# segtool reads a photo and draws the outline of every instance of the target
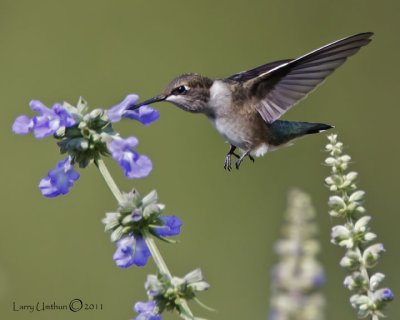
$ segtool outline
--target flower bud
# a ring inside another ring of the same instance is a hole
[[[376,290],[377,288],[384,279],[385,277],[386,276],[382,273],[378,273],[380,272],[373,274],[370,279],[370,284],[371,290]]]
[[[385,250],[384,249],[383,244],[378,243],[370,246],[364,251],[362,259],[365,266],[368,268],[375,266],[378,260],[381,255]]]

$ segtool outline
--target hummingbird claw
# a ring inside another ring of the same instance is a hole
[[[254,163],[254,158],[250,155],[250,151],[247,151],[243,153],[236,162],[236,169],[239,169],[241,164],[243,160],[246,156],[250,156],[249,157]]]
[[[231,156],[233,155],[239,159],[240,159],[240,156],[234,152],[236,150],[236,146],[231,145],[230,149],[225,158],[224,165],[224,169],[230,171],[231,171],[232,168],[231,163]]]
[[[224,163],[224,169],[230,171],[231,171],[232,167],[231,164],[231,154],[228,153],[226,156]]]

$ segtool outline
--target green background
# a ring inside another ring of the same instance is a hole
[[[0,281],[0,319],[130,319],[136,314],[130,309],[135,301],[146,299],[143,285],[146,275],[155,271],[153,262],[144,268],[118,269],[112,259],[114,247],[100,222],[105,212],[115,210],[116,203],[94,166],[81,171],[81,178],[66,196],[50,199],[42,197],[37,187],[38,182],[61,158],[53,139],[38,140],[12,134],[11,125],[19,114],[33,114],[28,107],[30,99],[39,99],[48,105],[64,100],[75,103],[81,94],[94,107],[108,108],[121,100],[129,93],[138,93],[144,99],[159,93],[172,78],[184,72],[197,72],[213,77],[223,77],[274,60],[296,57],[337,39],[363,31],[375,31],[374,41],[352,58],[309,98],[285,115],[285,119],[332,123],[354,159],[352,168],[360,173],[360,187],[367,191],[366,207],[373,217],[372,228],[387,249],[377,269],[388,275],[384,282],[397,296],[400,288],[399,261],[399,168],[400,158],[398,132],[399,105],[400,1],[390,1],[231,1],[10,1],[0,0],[1,164]],[[346,274],[338,265],[344,250],[330,244],[330,227],[341,222],[327,215],[327,190],[322,183],[329,170],[322,165],[325,156],[322,151],[326,142],[325,134],[307,137],[294,145],[256,160],[255,165],[245,160],[240,171],[224,172],[223,161],[228,147],[203,116],[186,113],[166,103],[157,106],[161,113],[161,120],[148,128],[127,120],[115,125],[123,136],[134,135],[140,139],[139,151],[150,156],[155,164],[152,174],[144,180],[127,181],[116,163],[107,161],[120,187],[126,191],[135,186],[144,194],[156,187],[163,203],[167,204],[167,214],[177,214],[185,223],[177,245],[159,245],[174,274],[182,276],[196,267],[201,267],[212,288],[199,299],[218,310],[212,314],[191,302],[196,315],[211,319],[265,319],[268,313],[270,290],[269,270],[277,260],[272,248],[280,233],[287,192],[291,187],[298,187],[311,194],[318,213],[322,251],[320,257],[326,269],[327,281],[324,291],[327,301],[327,319],[356,319],[348,302],[349,294],[341,285]],[[103,304],[103,310],[90,312],[12,312],[12,303],[29,304],[43,301],[64,304],[73,298],[80,298],[88,303]],[[400,313],[396,300],[386,311],[390,319],[398,319]],[[177,319],[175,314],[166,319]]]

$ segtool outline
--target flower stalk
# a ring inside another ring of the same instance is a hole
[[[325,302],[321,289],[325,281],[325,277],[323,269],[317,258],[320,249],[319,242],[315,239],[318,229],[315,219],[315,211],[312,205],[310,197],[305,193],[299,190],[293,190],[289,193],[288,202],[288,206],[286,214],[286,222],[282,230],[282,238],[275,243],[275,250],[279,257],[279,261],[272,270],[271,277],[271,297],[270,301],[271,309],[268,320],[324,320]]]
[[[121,192],[115,182],[110,173],[103,160],[101,158],[97,160],[96,159],[95,163],[106,183],[112,193],[116,199],[119,204],[122,200],[122,197]]]
[[[142,233],[144,239],[149,249],[154,262],[160,274],[164,274],[171,279],[172,275],[159,250],[155,243],[155,242],[148,230],[143,230]],[[99,158],[95,163],[109,188],[119,204],[122,202],[122,194],[114,180],[111,175],[103,160]],[[180,314],[183,319],[187,320],[194,319],[193,314],[186,301],[181,301],[182,312]]]
[[[337,140],[337,134],[332,134],[328,136],[329,143],[325,146],[329,155],[325,162],[331,169],[331,174],[325,180],[327,186],[333,195],[329,197],[330,216],[345,219],[345,224],[333,226],[331,234],[331,242],[346,249],[346,252],[339,264],[351,273],[344,280],[345,287],[351,291],[350,303],[360,318],[368,318],[374,320],[378,320],[384,316],[382,310],[394,297],[392,291],[388,288],[378,288],[385,276],[379,272],[372,274],[370,269],[376,266],[380,257],[385,250],[382,243],[370,244],[378,236],[370,231],[369,223],[371,217],[363,214],[367,211],[362,205],[366,193],[358,189],[355,182],[358,175],[356,172],[348,172],[348,167],[351,160],[350,156],[343,153],[343,143]]]

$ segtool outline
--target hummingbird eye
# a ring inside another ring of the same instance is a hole
[[[176,88],[171,92],[176,95],[184,94],[190,89],[186,86],[182,85],[183,86],[180,86]]]

